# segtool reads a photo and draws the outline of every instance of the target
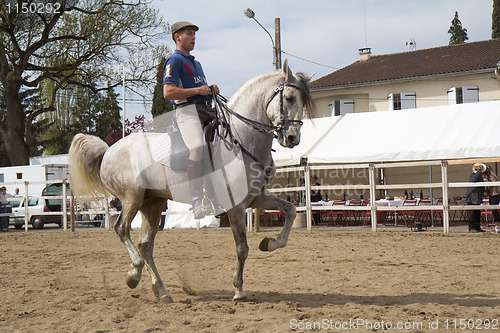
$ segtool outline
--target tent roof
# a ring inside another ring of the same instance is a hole
[[[300,160],[312,151],[318,143],[335,125],[341,117],[330,117],[310,119],[303,119],[303,125],[301,129],[301,135],[300,144],[291,149],[283,147],[275,140],[273,142],[273,150],[272,155],[276,166],[296,165],[300,164]]]
[[[391,111],[385,111],[347,114],[341,118],[338,122],[316,145],[311,151],[304,155],[310,163],[352,163],[431,160],[469,158],[500,157],[500,142],[499,138],[500,122],[500,101],[495,101],[432,107],[427,108]]]

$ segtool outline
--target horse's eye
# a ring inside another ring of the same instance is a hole
[[[287,95],[286,100],[289,104],[293,104],[295,101],[295,96],[288,96]]]

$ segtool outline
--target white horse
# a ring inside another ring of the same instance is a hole
[[[291,148],[299,143],[303,112],[313,111],[313,104],[308,85],[312,75],[307,77],[301,74],[292,74],[285,59],[283,70],[257,76],[246,83],[228,101],[228,108],[233,110],[227,115],[233,137],[238,143],[240,163],[230,163],[223,172],[224,178],[213,181],[218,200],[225,201],[220,194],[221,185],[232,193],[232,206],[225,205],[236,245],[237,263],[233,283],[236,289],[233,300],[241,300],[246,298],[243,288],[243,268],[249,249],[247,244],[245,211],[247,207],[279,210],[285,213],[285,225],[277,239],[265,238],[260,245],[261,251],[273,251],[286,245],[292,225],[296,215],[294,205],[267,192],[266,186],[271,181],[275,171],[271,155],[272,140],[275,132],[280,145]],[[152,256],[155,236],[158,230],[160,217],[167,199],[191,203],[186,173],[173,171],[169,167],[152,161],[150,145],[162,134],[152,133],[137,133],[126,137],[110,147],[98,137],[78,133],[74,138],[69,153],[70,178],[72,190],[75,195],[95,196],[105,194],[117,197],[122,203],[122,210],[114,226],[115,230],[128,250],[132,263],[126,281],[129,288],[134,288],[139,284],[144,264],[152,280],[153,290],[162,303],[173,302],[159,275]],[[143,221],[137,249],[130,239],[131,222],[138,211],[141,211]],[[245,186],[231,186],[242,183],[243,178]]]

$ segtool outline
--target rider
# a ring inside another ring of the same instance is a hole
[[[217,94],[219,90],[216,85],[208,86],[201,64],[190,53],[195,47],[195,35],[199,27],[189,22],[181,21],[171,25],[172,38],[176,44],[176,50],[166,61],[164,69],[164,98],[171,101],[175,108],[175,114],[181,135],[190,152],[187,165],[187,175],[192,199],[194,218],[199,219],[205,216],[203,202],[203,127],[215,118],[216,112],[212,107],[211,86]]]

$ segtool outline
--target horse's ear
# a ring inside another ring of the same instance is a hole
[[[294,79],[293,74],[290,68],[289,68],[287,59],[285,59],[283,65],[283,71],[285,75],[285,78],[287,82],[292,82]]]
[[[316,73],[316,72],[313,73],[308,76],[305,76],[304,79],[308,82],[310,82],[312,78]]]

